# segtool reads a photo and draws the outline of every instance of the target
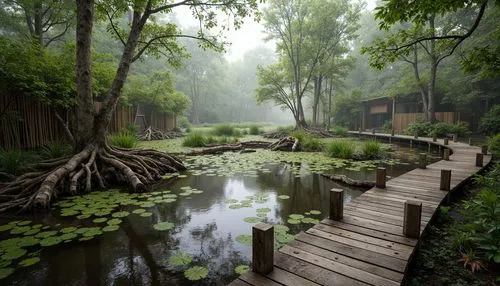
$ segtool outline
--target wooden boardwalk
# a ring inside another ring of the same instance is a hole
[[[418,247],[419,239],[409,238],[403,235],[404,207],[405,201],[410,200],[422,203],[421,216],[421,234],[436,213],[439,206],[446,198],[448,192],[440,190],[441,169],[451,170],[451,191],[482,168],[476,166],[476,154],[481,152],[481,148],[450,140],[448,147],[453,151],[449,161],[441,161],[428,165],[426,169],[416,169],[387,181],[385,190],[374,187],[344,206],[343,218],[337,221],[325,219],[305,232],[298,234],[296,240],[289,243],[274,253],[273,269],[269,274],[261,275],[251,271],[244,274],[230,284],[235,286],[240,285],[360,285],[401,285],[405,279],[409,264]],[[415,138],[407,136],[394,136],[392,140],[407,141],[445,146],[443,140],[439,139],[434,143],[431,138]],[[388,134],[375,134],[363,132],[362,137],[390,138]],[[484,155],[484,167],[490,162],[492,156]],[[352,135],[360,135],[357,131]]]

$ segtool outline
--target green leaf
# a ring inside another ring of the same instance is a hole
[[[39,262],[40,260],[40,258],[36,257],[32,257],[23,260],[19,262],[19,266],[23,267],[27,267],[35,264]]]
[[[240,243],[251,246],[252,244],[252,237],[251,235],[247,235],[244,234],[236,236],[235,240]]]
[[[12,268],[1,268],[0,271],[0,279],[3,279],[11,275],[14,271],[14,269]]]
[[[162,222],[153,225],[153,228],[159,231],[165,231],[173,229],[175,225],[173,223],[167,222]]]
[[[182,252],[178,252],[176,253],[170,257],[169,262],[171,265],[180,266],[189,264],[192,260],[192,255],[187,253]]]
[[[188,280],[195,281],[205,278],[208,274],[208,269],[204,267],[199,266],[195,266],[188,269],[184,272],[184,275]]]
[[[249,271],[250,270],[249,266],[245,265],[238,265],[235,269],[235,273],[236,273],[240,275],[245,273]]]

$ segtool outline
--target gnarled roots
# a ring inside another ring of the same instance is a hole
[[[85,149],[71,157],[61,158],[45,161],[36,165],[31,172],[22,175],[4,186],[0,191],[0,213],[12,209],[19,209],[23,211],[35,206],[46,207],[50,204],[52,198],[63,192],[74,194],[85,192],[89,192],[95,187],[105,188],[107,184],[114,182],[125,183],[131,187],[134,192],[145,192],[152,184],[160,179],[163,174],[185,170],[184,164],[175,156],[154,150],[123,149],[104,145],[89,144]]]

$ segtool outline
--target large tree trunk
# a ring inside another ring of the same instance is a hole
[[[430,79],[428,85],[428,101],[427,99],[428,107],[427,111],[428,115],[428,119],[431,123],[436,121],[434,105],[435,105],[435,88],[437,73],[438,64],[437,59],[435,47],[435,40],[430,40],[430,48],[431,68],[431,72]],[[433,38],[436,34],[435,31],[435,16],[432,16],[429,21],[430,21],[430,27],[432,31]]]
[[[423,108],[424,120],[427,121],[429,120],[428,111],[428,99],[426,89],[420,77],[418,63],[419,57],[418,59],[418,54],[417,45],[415,44],[413,49],[414,55],[414,60],[412,64],[414,71],[415,78],[418,84],[421,97],[422,101]]]
[[[319,117],[318,110],[319,101],[321,93],[322,77],[320,74],[319,76],[315,77],[314,80],[314,94],[313,103],[312,110],[313,108],[312,123],[313,125],[317,125]]]
[[[92,97],[92,81],[90,50],[93,15],[93,0],[77,0],[77,134],[76,154],[69,158],[61,158],[43,162],[34,167],[36,171],[22,175],[0,190],[0,212],[15,208],[25,210],[34,205],[46,206],[50,204],[52,198],[62,191],[75,194],[81,191],[90,192],[95,184],[100,188],[105,188],[106,183],[110,181],[130,185],[133,191],[144,191],[153,183],[159,180],[164,173],[185,170],[184,166],[180,160],[173,156],[153,150],[129,150],[108,146],[106,140],[106,131],[119,98],[130,67],[141,31],[149,15],[141,15],[135,11],[131,30],[114,80],[102,107],[98,114],[94,116]]]

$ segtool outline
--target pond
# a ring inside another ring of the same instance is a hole
[[[342,173],[358,179],[375,180],[375,166],[387,166],[389,176],[396,176],[414,168],[420,150],[393,145],[387,159],[380,161],[351,162],[327,157],[320,153],[290,153],[259,150],[255,153],[228,153],[218,156],[200,156],[186,159],[189,171],[156,186],[150,194],[129,194],[116,189],[61,200],[48,213],[0,218],[0,280],[2,285],[131,285],[222,285],[231,281],[251,263],[251,226],[260,221],[276,225],[276,248],[294,239],[294,235],[307,229],[327,216],[329,191],[332,187],[345,189],[345,203],[358,196],[365,190],[339,184],[324,178],[319,173]],[[437,153],[432,151],[432,162],[438,159]]]

